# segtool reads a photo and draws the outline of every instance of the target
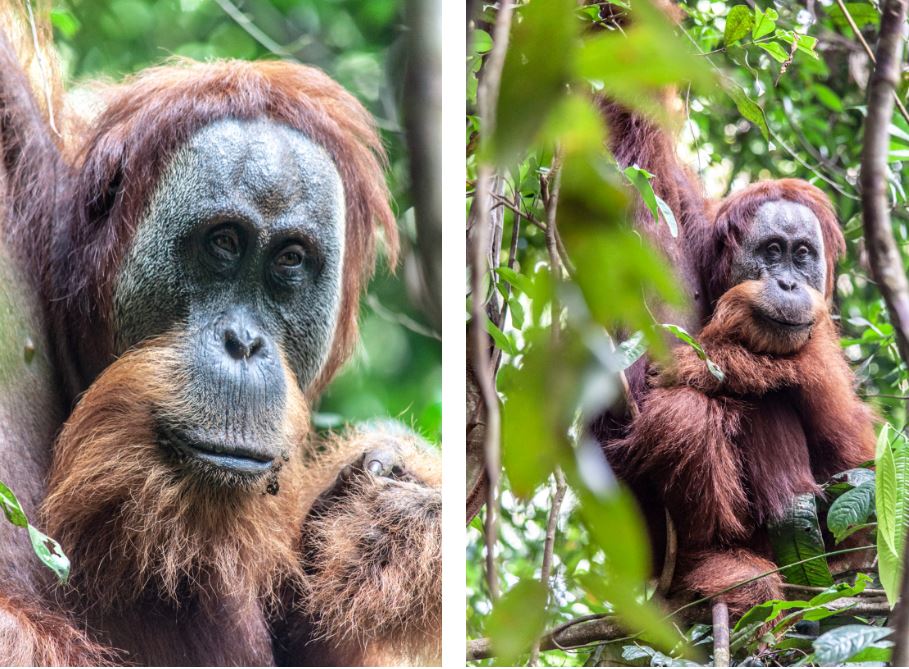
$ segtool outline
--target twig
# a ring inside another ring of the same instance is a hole
[[[887,0],[883,6],[875,65],[869,85],[865,139],[861,168],[863,219],[866,242],[872,274],[878,284],[893,326],[898,350],[904,363],[909,364],[909,287],[899,250],[893,235],[887,196],[887,182],[889,139],[889,128],[892,116],[894,95],[900,78],[903,46],[901,33],[907,17],[907,0]],[[894,666],[905,666],[909,661],[909,569],[905,568],[909,561],[909,533],[908,531],[901,558],[904,566],[900,590],[900,597],[891,621],[895,643],[892,661]]]
[[[874,53],[857,26],[846,5],[842,0],[836,0],[838,6],[844,15],[847,22],[861,44],[872,63],[876,65],[876,58]],[[898,95],[897,91],[894,88],[893,96],[898,109],[905,120],[909,123],[909,112]]]
[[[486,547],[486,578],[491,600],[496,601],[499,592],[495,556],[495,547],[498,536],[498,491],[500,460],[500,416],[493,369],[484,325],[486,316],[483,306],[482,289],[483,277],[491,271],[486,253],[491,237],[491,221],[493,168],[485,163],[479,166],[476,194],[477,218],[471,241],[471,270],[472,316],[471,331],[474,341],[474,367],[486,415],[486,427],[484,437],[484,455],[488,486],[484,535]],[[486,62],[478,96],[478,104],[483,130],[489,138],[494,134],[495,112],[502,69],[507,49],[514,5],[506,1],[498,9],[493,38],[493,47]]]
[[[387,321],[401,325],[404,328],[422,336],[440,341],[442,340],[441,334],[434,330],[416,321],[407,315],[402,313],[398,313],[391,310],[384,306],[374,294],[368,294],[366,298],[366,304],[381,318]]]
[[[555,486],[552,498],[552,503],[549,514],[543,553],[543,559],[541,569],[541,581],[547,592],[547,599],[551,591],[550,582],[555,538],[561,506],[567,490],[567,484],[561,470],[557,468],[554,473],[555,479]],[[538,666],[541,639],[537,639],[531,650],[529,666]]]
[[[730,666],[730,645],[729,612],[726,602],[718,601],[712,605],[712,617],[714,641],[714,667],[726,667]]]
[[[292,54],[265,33],[257,26],[237,7],[229,0],[215,0],[222,10],[242,28],[246,32],[263,47],[274,54],[287,59],[297,60]]]

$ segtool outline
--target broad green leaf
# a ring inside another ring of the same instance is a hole
[[[775,556],[775,562],[783,568],[781,572],[786,581],[794,584],[826,587],[834,582],[824,555],[825,547],[818,520],[816,501],[813,494],[807,493],[796,497],[784,516],[780,519],[768,524],[768,531]],[[797,565],[792,564],[810,558],[815,558]]]
[[[890,634],[892,630],[886,627],[854,624],[841,626],[824,633],[813,642],[816,664],[820,666],[835,666],[847,661],[857,654]]]
[[[491,35],[484,30],[478,29],[472,30],[472,47],[475,53],[480,54],[484,54],[491,50],[493,44]]]
[[[546,617],[547,593],[543,584],[536,580],[524,579],[519,582],[496,601],[486,623],[486,631],[498,659],[506,665],[512,664],[521,655],[529,651],[533,643],[544,632]]]
[[[877,541],[879,565],[879,577],[891,607],[897,601],[902,570],[902,554],[907,522],[907,498],[909,494],[909,445],[903,435],[888,423],[883,426],[879,434],[876,449],[876,509],[878,521]]]
[[[757,126],[765,140],[769,140],[769,130],[763,110],[759,105],[748,97],[748,95],[738,86],[733,84],[726,87],[726,91],[734,102],[741,115],[748,121]]]
[[[527,150],[549,115],[566,92],[578,39],[580,24],[573,13],[576,3],[572,0],[535,0],[519,7],[516,14],[503,69],[495,117],[495,131],[492,140],[492,158],[497,165],[504,167],[513,163]]]
[[[814,49],[817,43],[817,38],[787,30],[777,30],[774,36],[781,41],[791,46],[797,41],[796,47],[796,51],[801,52],[815,59],[820,58]]]
[[[70,571],[70,562],[68,558],[64,553],[59,543],[52,539],[29,524],[28,531],[32,546],[35,553],[42,562],[55,573],[61,583],[66,583],[68,579]]]
[[[513,325],[515,329],[520,330],[524,328],[525,316],[524,309],[519,299],[515,295],[511,295],[508,299],[508,304],[511,314],[512,325]]]
[[[742,38],[750,34],[754,24],[754,16],[748,6],[744,5],[736,5],[730,9],[726,19],[723,42],[727,46],[733,44]]]
[[[769,7],[766,11],[762,11],[759,7],[754,7],[754,21],[752,29],[752,39],[756,40],[774,31],[776,26],[776,21],[779,17],[777,12],[773,9]]]
[[[757,46],[765,51],[778,62],[782,63],[788,60],[789,54],[776,42],[757,43]]]
[[[514,343],[509,336],[500,330],[488,317],[484,315],[485,321],[485,329],[491,336],[496,346],[509,355],[516,355],[518,351]]]
[[[828,529],[833,533],[835,541],[839,543],[847,534],[849,529],[853,526],[866,523],[875,511],[875,481],[868,481],[838,497],[833,503],[828,511],[827,520]]]
[[[530,278],[506,266],[499,266],[494,271],[503,279],[512,285],[513,288],[528,294],[530,290],[531,282]]]

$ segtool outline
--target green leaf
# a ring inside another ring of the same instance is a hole
[[[843,494],[835,500],[828,511],[827,522],[829,530],[833,533],[835,541],[839,543],[848,534],[848,530],[853,526],[866,523],[875,510],[875,481],[869,481]]]
[[[65,38],[70,39],[75,36],[81,26],[80,22],[71,12],[60,9],[53,9],[50,14],[51,23],[53,27],[57,29]]]
[[[636,331],[626,340],[621,343],[618,347],[620,353],[623,357],[623,369],[626,369],[636,362],[646,352],[647,348],[644,332]]]
[[[523,654],[529,651],[534,642],[545,630],[547,595],[545,587],[537,580],[523,579],[496,601],[486,623],[486,630],[497,658],[505,665],[513,664]]]
[[[20,503],[14,493],[4,484],[0,481],[0,502],[5,516],[9,522],[19,527],[26,527],[28,522]]]
[[[514,343],[510,337],[503,332],[484,314],[485,324],[485,329],[491,336],[496,346],[504,352],[512,356],[517,355],[518,351]]]
[[[782,63],[788,60],[789,54],[776,42],[769,42],[765,43],[760,43],[756,45],[764,50],[774,58],[778,62]]]
[[[863,468],[854,468],[834,475],[824,488],[825,495],[828,500],[833,500],[848,491],[859,486],[865,482],[875,482],[875,474],[874,470]]]
[[[700,359],[704,361],[711,374],[721,382],[724,378],[724,373],[713,361],[709,359],[703,347],[695,340],[693,336],[680,326],[672,324],[662,324],[662,327],[668,331],[680,340],[686,343],[693,348]]]
[[[796,497],[784,516],[779,520],[768,523],[768,531],[775,556],[775,562],[782,567],[781,573],[788,582],[799,585],[820,586],[826,587],[834,582],[824,555],[825,547],[818,520],[816,501],[813,494],[807,493]],[[817,558],[797,565],[792,564],[810,558]]]
[[[847,661],[858,653],[887,636],[893,631],[889,628],[855,624],[838,627],[826,632],[817,638],[813,643],[816,664],[820,666],[835,666]]]
[[[70,565],[69,561],[58,543],[41,532],[29,523],[19,501],[13,492],[4,484],[0,481],[0,504],[7,520],[17,527],[27,528],[33,549],[38,558],[57,575],[61,582],[65,583],[68,578]]]
[[[726,87],[726,91],[730,97],[735,103],[738,110],[745,119],[757,126],[765,140],[769,140],[769,130],[763,110],[757,103],[750,99],[746,93],[738,86],[734,84]]]
[[[657,199],[652,187],[651,181],[653,174],[635,164],[626,168],[623,172],[629,180],[635,187],[653,216],[655,221],[659,220]]]
[[[776,27],[776,21],[779,17],[777,12],[773,8],[768,8],[765,12],[756,6],[754,9],[754,22],[752,28],[752,39],[756,40],[774,31]]]
[[[476,54],[483,54],[489,52],[492,48],[493,45],[492,38],[489,33],[484,30],[478,29],[472,30],[472,45],[473,49]]]
[[[59,543],[49,537],[41,532],[33,526],[29,524],[28,531],[34,552],[43,563],[55,573],[61,583],[66,583],[68,579],[70,571],[70,562],[68,558],[64,553]]]
[[[519,290],[525,294],[529,294],[531,285],[531,279],[506,266],[499,266],[494,271],[503,279],[512,285],[513,288]]]
[[[551,112],[565,95],[571,76],[571,68],[578,42],[578,34],[581,23],[575,19],[574,10],[576,3],[572,0],[535,0],[518,8],[504,64],[495,116],[495,133],[492,139],[492,158],[499,167],[509,166],[525,153]]]
[[[665,220],[673,238],[678,236],[678,226],[677,221],[669,205],[662,199],[658,196],[655,196],[657,205]]]
[[[907,499],[909,495],[909,446],[903,434],[895,429],[888,423],[883,426],[879,434],[876,449],[876,509],[878,521],[877,542],[879,565],[879,578],[892,608],[898,599],[902,568],[902,554],[907,522]]]
[[[750,33],[754,25],[754,17],[748,6],[744,5],[736,5],[730,9],[726,19],[723,42],[727,46],[733,44]]]
[[[524,309],[519,299],[516,296],[512,295],[508,298],[508,303],[511,314],[512,325],[515,329],[519,330],[523,329],[525,321],[525,314]]]

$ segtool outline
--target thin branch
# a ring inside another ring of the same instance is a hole
[[[265,33],[257,26],[237,7],[229,0],[214,0],[228,16],[235,21],[240,28],[241,28],[263,47],[272,53],[283,58],[291,59],[296,61],[296,58],[288,51]]]
[[[855,22],[843,0],[836,0],[837,4],[853,32],[861,44],[872,63],[876,65],[876,58],[874,53]],[[909,123],[909,109],[908,111],[899,97],[895,89],[892,94],[899,110],[904,119]]]
[[[864,232],[872,274],[878,284],[892,323],[900,356],[905,363],[909,365],[909,283],[893,233],[887,195],[889,132],[892,117],[894,95],[900,78],[903,46],[901,32],[906,21],[908,0],[887,0],[883,6],[875,65],[870,81],[861,176]],[[909,661],[909,568],[909,530],[902,557],[903,571],[899,601],[891,621],[895,643],[892,661],[894,666],[905,666]]]
[[[547,602],[551,588],[550,584],[555,538],[561,506],[567,490],[567,483],[560,469],[556,469],[554,473],[555,479],[555,487],[553,493],[551,506],[548,519],[546,535],[544,544],[543,559],[541,570],[541,581],[547,592]],[[531,650],[529,666],[539,666],[540,638],[534,644]]]
[[[712,611],[712,617],[714,641],[714,667],[730,667],[730,643],[729,612],[726,602],[719,601],[713,604]]]
[[[482,293],[483,278],[491,272],[487,253],[492,233],[491,209],[492,203],[491,193],[494,177],[493,166],[484,163],[479,166],[475,201],[477,216],[471,240],[471,275],[472,313],[471,334],[473,338],[474,368],[486,415],[486,427],[484,437],[484,456],[488,485],[484,535],[486,547],[486,577],[491,601],[497,600],[499,591],[495,557],[495,547],[498,536],[498,491],[500,463],[500,425],[499,402],[495,386],[494,372],[484,325],[486,316],[483,306]],[[498,9],[493,38],[493,47],[487,59],[478,93],[478,104],[483,131],[488,139],[494,134],[495,114],[500,80],[508,45],[514,6],[506,1]]]
[[[418,322],[406,314],[394,312],[383,305],[378,298],[373,294],[368,294],[366,298],[366,303],[372,310],[377,315],[384,320],[397,324],[419,335],[441,341],[442,339],[441,334],[425,325]]]

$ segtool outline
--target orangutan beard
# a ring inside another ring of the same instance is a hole
[[[42,509],[46,533],[58,540],[72,563],[72,583],[88,606],[114,609],[149,595],[174,602],[204,590],[244,600],[272,598],[283,580],[300,578],[299,536],[310,500],[304,491],[311,489],[302,455],[308,432],[308,413],[305,401],[285,363],[287,394],[281,429],[287,446],[284,457],[260,478],[240,486],[223,486],[186,468],[167,454],[156,435],[155,417],[163,414],[191,421],[194,413],[182,398],[186,380],[177,336],[165,336],[125,354],[102,373],[81,399],[56,442],[48,495]]]

